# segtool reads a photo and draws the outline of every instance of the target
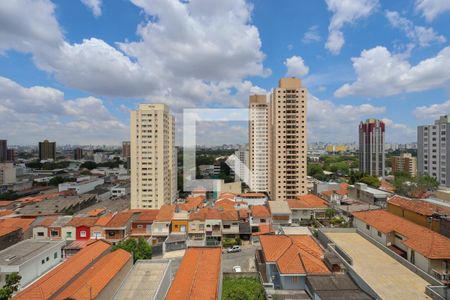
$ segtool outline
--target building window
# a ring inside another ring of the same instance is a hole
[[[49,261],[49,257],[46,257],[46,261]]]
[[[86,231],[80,231],[80,237],[86,237],[87,235]]]
[[[41,261],[41,264],[44,264],[45,262],[45,260],[43,258]]]
[[[410,262],[413,264],[415,264],[415,251],[413,250],[411,250],[410,258]]]
[[[43,237],[44,236],[44,232],[39,232],[36,234],[40,237]]]
[[[369,230],[370,230],[370,225],[366,224],[366,229]]]
[[[66,235],[67,238],[72,238],[72,232],[67,232]]]
[[[382,237],[382,233],[379,231],[377,231],[377,235],[380,237]]]
[[[57,259],[58,257],[58,253],[56,251],[54,254],[54,259]]]
[[[59,236],[58,231],[54,230],[51,231],[51,236],[54,237],[58,236],[58,234]]]
[[[116,234],[112,231],[109,231],[108,234],[111,238],[112,237]]]

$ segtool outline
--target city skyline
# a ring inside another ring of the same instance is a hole
[[[415,141],[417,126],[427,124],[450,111],[448,92],[450,77],[450,50],[448,43],[450,29],[445,23],[450,6],[434,6],[428,1],[411,0],[399,3],[371,0],[355,1],[355,6],[347,7],[340,1],[317,1],[306,6],[294,0],[282,6],[266,1],[231,1],[217,7],[205,1],[149,1],[144,4],[138,1],[103,2],[99,1],[51,1],[31,2],[24,0],[0,3],[1,18],[6,21],[0,30],[0,70],[0,116],[9,126],[0,128],[0,134],[11,145],[29,145],[45,139],[55,141],[59,144],[95,144],[119,145],[122,140],[129,140],[129,110],[136,108],[138,103],[167,103],[171,108],[178,122],[183,108],[246,107],[249,94],[268,93],[280,77],[299,76],[310,91],[308,115],[308,142],[348,143],[357,141],[357,123],[368,118],[381,118],[386,124],[386,142],[397,141],[403,143]],[[224,139],[232,143],[246,143],[247,129],[243,125],[230,126],[233,130],[217,130],[218,124],[205,124],[205,132],[215,134],[199,137],[199,143],[222,144]],[[27,8],[37,12],[26,19],[19,31],[14,23]],[[181,144],[181,125],[177,130],[177,145]],[[196,29],[180,35],[187,25]],[[176,16],[179,22],[169,22],[170,16]],[[273,24],[265,22],[269,13]],[[181,57],[173,54],[184,49]],[[230,50],[224,55],[223,48]]]

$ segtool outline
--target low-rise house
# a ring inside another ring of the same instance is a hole
[[[392,193],[378,189],[373,188],[364,183],[356,183],[353,187],[349,187],[349,197],[355,199],[374,205],[376,205],[385,208],[387,205],[387,200],[392,194]]]
[[[171,226],[171,233],[174,234],[187,234],[189,222],[189,215],[187,211],[182,210],[177,206],[176,205],[175,211],[172,217]]]
[[[92,191],[98,186],[104,184],[104,179],[102,178],[94,178],[88,180],[77,182],[67,182],[59,184],[58,187],[59,192],[70,191],[75,191],[77,195],[80,195]]]
[[[9,218],[5,219],[0,219],[0,250],[4,249],[11,246],[16,243],[24,239],[30,238],[32,235],[32,225],[35,220],[34,218],[29,219],[13,218]]]
[[[114,244],[123,240],[126,239],[131,231],[131,225],[135,217],[135,213],[132,211],[124,211],[118,213],[114,215],[110,221],[104,226],[106,240]]]
[[[63,236],[63,228],[72,218],[72,216],[58,216],[56,220],[51,224],[48,227],[49,234],[49,238],[52,240],[59,240],[64,239],[66,235],[64,234]]]
[[[195,248],[196,247],[187,249],[165,299],[170,300],[209,299],[220,299],[222,290],[221,248],[215,248],[203,247]]]
[[[67,258],[72,256],[76,254],[94,242],[96,241],[94,240],[80,240],[76,241],[73,241],[66,245],[63,250],[64,252],[64,257]]]
[[[342,203],[347,201],[348,197],[348,189],[349,185],[346,183],[340,183],[337,190],[331,190],[323,191],[320,195],[321,197],[327,201],[331,205],[341,205]]]
[[[106,239],[106,236],[104,228],[111,220],[114,216],[114,213],[109,212],[111,213],[107,213],[100,216],[95,223],[91,228],[90,232],[91,234],[90,238],[95,240],[100,239]]]
[[[250,238],[252,231],[250,224],[249,212],[248,209],[240,209],[238,210],[239,222],[239,230],[240,238],[244,240],[248,240]]]
[[[214,206],[216,209],[223,210],[235,210],[235,205],[236,205],[235,201],[232,200],[227,198],[220,198],[215,201]]]
[[[308,276],[306,283],[309,292],[313,297],[313,299],[330,300],[335,300],[339,299],[344,300],[348,299],[369,300],[374,299],[358,287],[348,274],[334,274],[332,275],[318,275]]]
[[[272,224],[275,225],[279,225],[286,226],[291,224],[292,222],[292,213],[290,208],[287,202],[285,201],[269,201],[268,203],[271,214]]]
[[[260,225],[267,224],[271,224],[271,215],[269,210],[266,206],[262,205],[255,205],[250,207],[250,218],[249,218],[251,229],[252,227],[252,232],[257,232],[258,230],[258,226]]]
[[[421,200],[414,200],[398,196],[394,196],[388,199],[387,210],[392,213],[396,215],[404,218],[419,225],[426,227],[434,231],[439,233],[441,232],[440,228],[443,217],[450,216],[450,209],[428,202]]]
[[[97,217],[73,217],[63,228],[63,236],[65,236],[65,239],[70,241],[75,240],[89,240],[91,237],[91,227],[94,226],[98,219]]]
[[[381,210],[353,212],[354,219],[352,224],[361,232],[371,237],[383,245],[386,246],[422,270],[445,282],[450,282],[450,239],[431,230],[386,211]]]
[[[158,209],[141,209],[138,216],[132,223],[131,234],[129,234],[133,237],[143,237],[147,239],[151,237],[152,233],[152,225],[155,220],[157,215],[158,215],[159,211]]]
[[[234,210],[225,210],[221,212],[222,224],[222,234],[223,238],[230,238],[234,239],[238,237],[239,237],[239,218],[238,211]]]
[[[76,254],[63,262],[44,275],[13,297],[16,300],[25,300],[34,299],[39,300],[54,299],[58,299],[58,295],[63,291],[81,275],[85,272],[89,271],[92,267],[100,258],[105,257],[111,251],[111,245],[103,240],[98,240],[86,247]],[[89,299],[89,289],[87,295],[82,299]],[[102,280],[102,276],[99,276],[99,280]],[[105,276],[109,276],[109,274],[105,274]]]
[[[50,216],[48,217],[43,217],[37,218],[34,224],[33,225],[33,230],[32,228],[33,234],[33,238],[36,239],[50,239],[50,237],[49,226],[50,226],[56,221],[58,217],[56,216]]]
[[[172,281],[173,273],[171,264],[171,260],[157,260],[154,259],[150,260],[137,260],[130,272],[129,272],[112,299],[117,300],[126,300],[145,299],[154,300],[165,299],[167,293]],[[135,284],[139,282],[145,282],[145,284]]]
[[[306,286],[306,276],[315,274],[322,275],[331,274],[330,270],[328,269],[323,261],[324,251],[310,235],[297,235],[293,236],[279,235],[259,235],[262,250],[257,255],[257,262],[261,269],[265,283],[272,284],[275,289],[292,290],[304,290]]]
[[[217,209],[212,208],[208,208],[206,211],[205,218],[205,229],[206,241],[206,245],[212,246],[220,244],[222,239],[222,217],[220,213]]]
[[[235,198],[236,203],[237,202],[245,202],[249,205],[247,206],[260,205],[264,205],[267,203],[268,199],[267,195],[263,193],[251,192],[248,193],[238,194]]]
[[[59,263],[62,259],[62,250],[65,245],[65,241],[54,241],[29,239],[20,242],[10,247],[0,251],[0,284],[2,287],[5,283],[6,275],[11,273],[16,272],[21,276],[20,286],[23,287],[40,276]]]
[[[172,219],[175,211],[175,205],[165,204],[160,207],[159,211],[152,226],[152,237],[156,239],[157,241],[163,243],[170,233]]]
[[[194,211],[196,211],[204,206],[205,198],[204,196],[189,196],[185,201],[185,202],[178,205],[178,206],[181,210],[186,211],[190,213]]]
[[[118,249],[102,257],[87,270],[72,280],[70,284],[62,289],[58,294],[57,299],[111,299],[112,298],[119,286],[133,266],[133,262],[132,255],[128,252],[122,249]]]
[[[328,205],[326,201],[313,194],[309,194],[300,196],[293,200],[286,200],[292,212],[292,222],[299,224],[305,224],[310,222],[314,219],[323,219],[327,216],[325,213],[328,207]]]
[[[115,186],[111,188],[111,196],[114,197],[121,197],[126,196],[130,194],[130,184],[128,183],[124,184],[120,184]]]
[[[205,225],[206,213],[209,208],[203,208],[196,212],[192,212],[189,216],[188,240],[188,246],[203,246],[205,242]]]

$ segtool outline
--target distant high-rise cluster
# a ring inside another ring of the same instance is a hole
[[[365,122],[361,122],[359,126],[359,148],[360,172],[377,177],[385,177],[385,150],[384,146],[385,136],[385,125],[383,121],[375,119],[369,119]]]
[[[3,162],[7,160],[7,153],[8,149],[7,146],[7,140],[0,140],[0,162]]]
[[[44,142],[39,142],[39,160],[56,160],[56,143],[54,142],[50,142],[47,140],[42,141]]]
[[[130,143],[131,169],[131,208],[159,208],[164,204],[170,203],[176,199],[177,191],[177,176],[175,142],[175,121],[173,116],[170,112],[168,106],[164,104],[140,104],[137,110],[131,111],[130,122],[130,129],[131,139]]]
[[[270,96],[270,102],[266,103],[266,95],[255,95],[250,97],[250,164],[252,186],[255,191],[268,192],[273,200],[282,200],[293,199],[297,196],[307,194],[307,126],[306,122],[307,92],[306,88],[302,87],[300,79],[296,78],[281,78],[278,87],[273,90]]]
[[[421,175],[428,175],[436,178],[440,185],[450,187],[450,162],[447,158],[448,149],[450,149],[450,115],[441,116],[439,120],[436,120],[433,125],[428,125],[418,126],[418,151],[417,155],[418,165],[418,173]]]

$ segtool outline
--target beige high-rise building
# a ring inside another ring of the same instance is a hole
[[[307,98],[307,92],[306,88],[302,87],[300,79],[291,77],[280,79],[279,86],[272,91],[271,96],[269,112],[269,193],[272,200],[283,200],[292,199],[299,195],[307,194],[307,126],[306,122]]]
[[[250,185],[251,189],[256,192],[268,192],[269,179],[268,178],[269,169],[268,146],[269,142],[268,137],[268,128],[269,108],[266,95],[251,95],[249,99],[249,155]]]
[[[0,163],[0,185],[4,185],[16,183],[16,169],[13,163],[9,162],[5,162],[7,163]]]
[[[417,174],[417,158],[413,157],[411,153],[401,153],[400,156],[395,156],[391,157],[391,161],[392,173],[395,174],[401,172],[403,172],[407,173],[412,176],[416,176]]]
[[[177,174],[175,140],[175,121],[173,116],[170,112],[168,106],[164,104],[140,104],[138,110],[132,111],[130,116],[131,154],[131,208],[151,208],[158,209],[164,204],[173,202],[177,196]]]

